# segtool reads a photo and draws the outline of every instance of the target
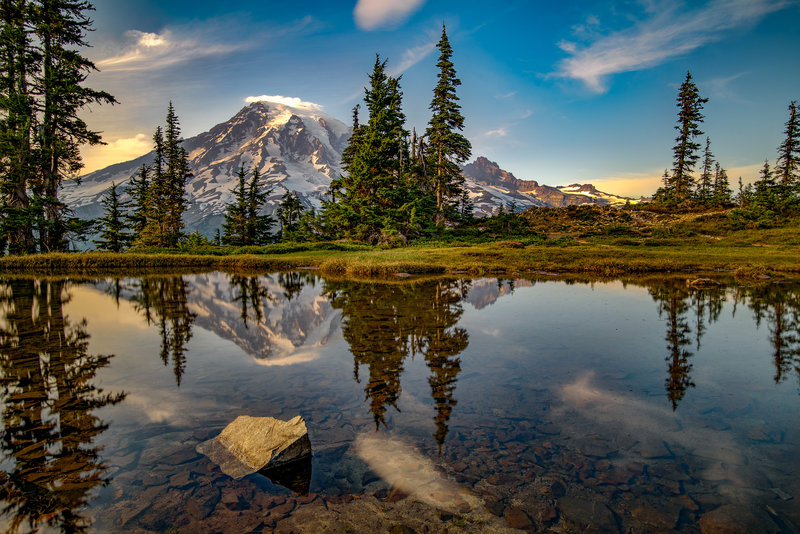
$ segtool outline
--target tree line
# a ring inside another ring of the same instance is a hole
[[[684,209],[718,207],[739,207],[733,213],[734,217],[755,219],[793,213],[800,209],[800,116],[797,112],[797,101],[791,101],[788,107],[789,117],[785,124],[783,140],[778,148],[775,168],[771,169],[766,160],[756,182],[745,186],[739,176],[737,195],[731,188],[727,172],[712,155],[710,138],[706,137],[702,153],[700,140],[703,133],[700,128],[704,120],[703,107],[709,100],[702,96],[688,71],[686,77],[680,88],[676,101],[678,109],[678,119],[675,128],[678,132],[673,149],[673,168],[664,172],[663,183],[654,196],[654,205],[673,209]]]

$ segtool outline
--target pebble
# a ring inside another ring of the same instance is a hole
[[[512,506],[505,509],[504,514],[506,521],[512,528],[521,529],[529,529],[535,527],[529,516],[521,509],[515,506]]]

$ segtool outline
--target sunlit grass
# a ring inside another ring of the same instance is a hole
[[[420,245],[386,250],[359,245],[327,249],[316,244],[279,248],[252,249],[250,254],[217,254],[131,253],[118,254],[99,252],[0,257],[0,272],[21,274],[88,274],[116,273],[135,274],[170,271],[196,272],[209,270],[262,272],[303,268],[312,268],[328,274],[360,276],[385,276],[397,273],[422,274],[448,273],[478,275],[488,274],[519,275],[537,271],[607,275],[686,271],[699,272],[722,271],[744,275],[764,273],[800,273],[800,245],[794,243],[777,245],[769,242],[780,237],[762,234],[752,244],[738,235],[736,239],[679,238],[625,238],[580,240],[570,245],[554,246],[539,244],[516,248],[500,243],[476,244],[460,243],[455,246]]]

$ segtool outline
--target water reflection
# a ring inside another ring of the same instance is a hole
[[[658,306],[658,313],[666,322],[666,331],[668,374],[665,383],[666,392],[673,409],[676,410],[688,389],[696,386],[691,378],[692,365],[691,360],[694,354],[690,349],[694,340],[696,351],[701,349],[701,340],[707,329],[707,324],[717,321],[726,298],[726,292],[724,287],[711,284],[707,287],[695,287],[682,280],[674,280],[651,286],[648,290]],[[690,324],[690,314],[694,320],[694,339],[692,339],[692,328]]]
[[[89,337],[85,319],[73,324],[64,313],[64,305],[69,299],[66,282],[60,281],[11,280],[0,286],[0,369],[2,373],[3,426],[0,442],[3,469],[0,496],[2,517],[8,518],[7,530],[14,532],[24,527],[34,531],[45,525],[67,532],[83,532],[91,525],[91,519],[83,514],[85,506],[93,499],[94,490],[109,483],[107,468],[94,441],[109,426],[92,413],[97,409],[122,402],[125,395],[121,393],[105,393],[92,382],[98,370],[110,364],[111,356],[88,354]]]
[[[343,311],[342,332],[349,345],[354,358],[354,379],[361,384],[360,369],[362,365],[367,367],[369,375],[364,388],[377,429],[386,424],[386,412],[389,406],[396,408],[402,389],[400,380],[407,357],[422,354],[431,373],[428,381],[436,408],[434,437],[440,449],[448,433],[447,423],[457,402],[454,396],[457,378],[461,368],[459,355],[469,345],[469,335],[464,328],[456,326],[463,312],[462,302],[471,287],[468,281],[439,280],[409,284],[367,284],[344,281],[326,281],[325,294],[330,298],[333,308]]]
[[[166,277],[143,278],[139,280],[138,287],[134,296],[135,308],[142,314],[148,325],[157,324],[161,341],[159,355],[164,365],[168,367],[171,361],[176,384],[180,386],[186,363],[186,346],[192,336],[192,325],[197,316],[188,309],[188,290],[187,283],[182,276]]]
[[[767,322],[769,333],[769,340],[773,350],[773,363],[775,367],[775,383],[783,382],[794,370],[800,386],[800,288],[795,284],[766,284],[740,289],[735,295],[738,302],[745,302],[753,312],[756,324],[760,326],[762,322]]]
[[[579,525],[604,503],[610,526],[642,531],[671,524],[690,530],[699,519],[731,503],[766,503],[784,515],[800,492],[795,479],[797,432],[791,428],[793,384],[778,384],[800,375],[800,285],[792,283],[693,287],[684,280],[598,284],[589,291],[585,281],[535,283],[522,280],[420,280],[368,283],[323,279],[308,272],[247,276],[212,273],[188,276],[111,279],[93,284],[140,328],[124,331],[126,343],[96,333],[92,343],[109,343],[118,357],[90,356],[86,323],[68,321],[63,308],[68,299],[66,282],[11,280],[0,284],[0,363],[4,428],[0,442],[0,524],[18,530],[49,526],[67,531],[86,530],[90,513],[104,507],[93,528],[167,530],[169,520],[186,531],[291,530],[290,514],[341,514],[345,496],[362,495],[392,507],[399,491],[440,509],[462,510],[458,489],[465,486],[502,518],[517,506],[542,530]],[[208,438],[236,412],[251,411],[260,415],[307,413],[315,442],[314,469],[264,474],[307,498],[297,499],[260,477],[230,480],[194,452],[196,441]],[[127,402],[100,415],[116,423],[101,437],[114,471],[107,470],[96,444],[107,427],[95,409],[121,402],[123,395],[107,395],[94,386],[96,370],[108,367],[101,377],[132,392]],[[181,417],[137,418],[136,397],[160,399]],[[619,336],[599,317],[610,309],[620,312]],[[727,355],[729,343],[746,343],[750,352]],[[152,340],[152,354],[142,359],[137,353]],[[75,296],[97,298],[97,291],[86,288]],[[648,398],[654,375],[657,398]],[[437,443],[441,456],[426,455]],[[458,485],[441,477],[442,468]]]

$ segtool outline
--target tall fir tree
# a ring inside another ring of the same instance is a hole
[[[709,99],[700,97],[698,89],[692,80],[691,74],[687,72],[685,80],[681,85],[676,101],[678,109],[678,122],[675,128],[678,132],[673,149],[673,165],[670,186],[668,191],[677,203],[682,203],[690,200],[694,180],[692,174],[699,157],[697,153],[701,145],[694,140],[704,133],[699,129],[704,117],[702,113],[703,106]]]
[[[187,204],[185,193],[186,180],[192,176],[189,166],[187,154],[181,143],[179,122],[171,101],[167,110],[166,129],[157,127],[153,137],[154,147],[154,161],[150,169],[150,176],[145,205],[146,222],[137,240],[140,245],[149,246],[174,248],[184,236],[183,232],[184,224],[182,216]]]
[[[437,219],[439,223],[458,215],[456,208],[462,199],[464,191],[464,179],[459,164],[467,160],[471,154],[471,145],[468,139],[463,135],[464,121],[456,90],[461,83],[457,76],[452,60],[453,51],[446,32],[446,28],[443,24],[441,38],[437,44],[440,54],[437,64],[439,71],[437,76],[438,80],[433,92],[433,98],[429,107],[433,114],[430,120],[425,134],[430,148],[428,165],[434,178],[433,190],[436,197]]]
[[[101,228],[99,238],[94,241],[95,245],[100,249],[118,253],[126,249],[132,242],[134,236],[130,233],[126,215],[126,209],[130,203],[121,201],[117,192],[117,183],[113,183],[107,194],[101,201],[105,208],[104,216],[97,220]]]
[[[36,35],[41,50],[42,68],[34,79],[34,90],[39,96],[37,108],[40,119],[37,130],[39,175],[32,187],[33,194],[39,197],[44,223],[38,227],[39,247],[42,251],[67,250],[65,217],[66,205],[58,199],[58,191],[63,179],[76,175],[83,167],[79,149],[82,144],[101,144],[101,133],[90,130],[79,114],[89,104],[115,103],[116,99],[108,93],[83,86],[90,72],[97,70],[93,62],[80,54],[79,49],[88,46],[85,37],[92,28],[92,22],[87,13],[95,8],[86,0],[38,0],[32,7]]]
[[[385,232],[408,232],[408,215],[415,200],[410,182],[404,172],[404,168],[408,161],[405,124],[405,116],[402,110],[402,95],[398,78],[393,78],[386,73],[386,61],[377,56],[364,98],[369,117],[368,123],[358,127],[358,134],[350,139],[343,168],[344,173],[331,190],[334,201],[325,204],[323,215],[327,231],[333,236],[354,238],[373,242],[379,241]]]
[[[284,240],[291,240],[304,211],[304,207],[295,192],[287,190],[283,196],[277,210],[277,215],[281,228],[281,238]]]
[[[37,119],[35,112],[35,102],[31,87],[31,77],[41,68],[41,55],[32,45],[31,15],[32,7],[28,0],[3,0],[0,4],[0,68],[0,155],[0,212],[0,231],[10,253],[18,254],[33,253],[36,249],[33,231],[31,201],[28,187],[34,183],[37,172],[33,140]]]
[[[171,101],[168,107],[166,119],[165,140],[165,155],[167,166],[167,186],[165,219],[166,229],[165,241],[167,246],[175,247],[183,235],[184,223],[182,217],[187,205],[185,193],[186,180],[192,176],[188,163],[188,158],[185,150],[181,145],[181,132],[178,118]]]
[[[778,149],[778,156],[775,167],[774,172],[775,179],[781,187],[781,196],[785,198],[791,196],[795,189],[800,187],[800,113],[798,113],[797,105],[797,101],[792,101],[789,106],[789,118],[785,125],[785,137]]]

